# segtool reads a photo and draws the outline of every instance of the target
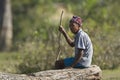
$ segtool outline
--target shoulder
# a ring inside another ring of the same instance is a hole
[[[82,30],[78,30],[80,31],[76,34],[79,36],[84,37],[84,36],[88,36],[88,34]]]
[[[84,40],[90,40],[90,39],[89,35],[84,31],[82,29],[79,33],[78,31],[77,38],[80,38]]]

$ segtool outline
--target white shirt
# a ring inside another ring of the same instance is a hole
[[[75,43],[75,55],[78,54],[78,50],[81,49],[83,49],[84,53],[82,58],[79,62],[79,64],[84,65],[82,66],[89,67],[91,65],[93,52],[93,48],[91,40],[88,35],[89,34],[85,33],[82,29],[80,29],[75,36],[74,45]]]

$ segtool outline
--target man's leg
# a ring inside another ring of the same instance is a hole
[[[68,67],[73,63],[74,59],[72,56],[71,58],[67,58],[60,60],[56,61],[55,64],[55,68],[58,69],[62,69],[66,67]]]

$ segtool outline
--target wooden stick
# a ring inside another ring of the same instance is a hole
[[[56,60],[56,61],[60,59],[59,58],[61,53],[61,42],[60,44],[61,37],[61,33],[59,33],[58,40],[59,38],[58,45],[59,43],[58,50],[58,54]],[[62,25],[62,21],[63,11],[61,12],[60,21],[60,27]]]

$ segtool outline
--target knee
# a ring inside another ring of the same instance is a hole
[[[57,70],[60,65],[60,62],[58,61],[56,61],[55,63],[55,67]]]
[[[63,69],[64,67],[64,61],[63,60],[59,60],[55,62],[55,68],[58,69]]]

